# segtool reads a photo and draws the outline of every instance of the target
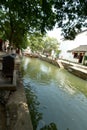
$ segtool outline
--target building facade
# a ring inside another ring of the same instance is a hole
[[[86,65],[87,65],[87,45],[82,45],[78,46],[78,47],[71,50],[69,50],[66,52],[72,53],[73,57],[73,59],[76,59],[76,62],[79,63]]]

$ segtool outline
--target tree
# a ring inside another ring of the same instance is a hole
[[[58,54],[59,43],[56,38],[47,37],[47,35],[44,39],[44,52],[51,54],[52,50],[56,51],[54,52]]]
[[[4,1],[0,1],[0,20],[1,18],[0,25],[0,30],[3,34],[3,37],[9,39],[10,43],[11,44],[15,44],[19,46],[20,46],[21,42],[23,42],[25,37],[26,37],[28,32],[34,33],[32,32],[38,31],[44,33],[46,29],[52,29],[55,24],[55,16],[53,11],[52,10],[52,3],[48,2],[45,0],[23,0],[25,1],[19,0],[2,0]]]
[[[0,30],[3,34],[3,38],[2,36],[3,39],[8,39],[11,45],[12,44],[14,43],[17,47],[21,46],[19,45],[22,44],[22,43],[26,36],[25,37],[26,33],[25,28],[26,28],[26,24],[21,21],[22,19],[21,20],[19,16],[18,18],[18,14],[17,9],[15,11],[13,0],[11,4],[11,1],[3,1],[1,5],[0,12],[1,12],[0,15],[1,20],[0,23],[1,27],[0,25]],[[15,6],[16,8],[16,5]]]
[[[44,38],[43,35],[38,33],[33,33],[35,34],[30,34],[28,37],[28,45],[32,51],[32,52],[36,52],[47,53],[51,54],[52,50],[54,50],[56,54],[59,54],[60,50],[59,49],[59,43],[57,39],[55,38],[48,37],[47,35],[44,35]]]
[[[37,33],[31,34],[28,36],[28,45],[31,49],[33,53],[35,51],[38,52],[42,52],[44,47],[43,35],[39,33],[35,32]]]
[[[67,39],[71,39],[71,40],[75,38],[76,35],[80,32],[81,32],[83,27],[87,27],[87,0],[76,0],[78,1],[74,0],[56,0],[54,3],[55,12],[56,12],[57,23],[58,27],[61,27],[62,29],[62,35]]]
[[[23,46],[24,42],[25,36],[27,39],[27,35],[29,32],[32,33],[37,31],[43,33],[47,31],[45,30],[52,30],[56,23],[57,26],[62,28],[62,36],[63,34],[66,39],[74,39],[75,37],[81,30],[84,26],[87,27],[87,0],[64,0],[23,0],[25,1],[19,0],[3,0],[1,1],[0,2],[0,32],[2,32],[4,40],[5,39],[9,39],[10,43],[11,44],[15,44],[18,46],[20,46],[21,42]]]

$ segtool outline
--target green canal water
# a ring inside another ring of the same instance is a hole
[[[46,62],[38,59],[23,58],[22,64],[23,74],[23,85],[24,85],[28,103],[31,115],[33,127],[34,127],[34,130],[87,130],[87,81],[81,79],[75,76],[63,69],[61,69]]]

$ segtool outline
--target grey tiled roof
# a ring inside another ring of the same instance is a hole
[[[87,45],[80,45],[80,46],[75,48],[71,50],[68,50],[68,52],[87,52]]]

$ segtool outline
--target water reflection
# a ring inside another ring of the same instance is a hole
[[[52,122],[53,123],[51,123],[48,125],[46,125],[42,128],[39,130],[59,130],[56,125],[56,124]],[[68,130],[69,130],[69,128],[65,129]]]
[[[37,59],[28,59],[30,60],[26,62],[25,63],[26,59],[23,59],[23,65],[27,67],[24,67],[23,77],[23,81],[30,109],[31,113],[32,121],[34,126],[34,130],[84,130],[82,129],[87,130],[87,125],[86,120],[87,122],[87,117],[85,113],[87,113],[87,81],[85,81],[69,73],[65,70],[62,70],[52,65],[45,62],[41,61]]]
[[[71,73],[69,73],[65,70],[63,70],[63,75],[62,73],[63,78],[61,80],[61,85],[64,89],[65,90],[69,92],[70,94],[74,94],[80,92],[82,92],[87,98],[87,81],[84,80],[78,77],[77,77],[74,75],[71,76]]]
[[[38,110],[40,104],[38,100],[36,94],[35,96],[35,92],[34,94],[31,88],[31,86],[26,87],[28,86],[26,84],[25,87],[27,89],[25,89],[27,100],[28,106],[30,110],[31,118],[31,119],[33,123],[33,129],[36,130],[38,126],[40,120],[42,120],[42,112],[41,114]],[[49,125],[45,125],[41,128],[39,129],[42,130],[59,130],[54,122],[50,123]],[[66,129],[69,130],[69,128]]]
[[[46,125],[42,128],[39,130],[58,130],[55,123],[51,122],[53,123],[51,123],[48,125]]]
[[[58,69],[54,66],[53,68],[52,64],[50,67],[46,62],[44,66],[44,64],[43,60],[42,63],[39,64],[37,60],[34,59],[34,61],[33,59],[31,63],[31,59],[27,59],[23,61],[25,62],[24,64],[25,74],[30,74],[29,76],[32,80],[36,80],[40,83],[42,83],[47,82],[48,84],[54,80],[58,85],[59,83],[59,87],[61,87],[65,90],[64,91],[68,92],[72,95],[78,92],[79,91],[80,91],[85,94],[86,97],[87,95],[87,84],[84,80],[77,77],[73,75],[71,76],[72,75],[65,70],[62,70]]]
[[[40,70],[43,72],[49,74],[47,73],[51,72],[51,67],[49,66],[44,66],[42,63],[40,66]]]
[[[42,118],[42,113],[39,112],[38,109],[40,103],[38,102],[37,97],[33,92],[34,91],[32,91],[30,86],[26,87],[28,86],[25,86],[26,89],[25,89],[27,100],[28,105],[30,110],[31,118],[31,119],[33,123],[33,129],[36,130],[39,122]]]

